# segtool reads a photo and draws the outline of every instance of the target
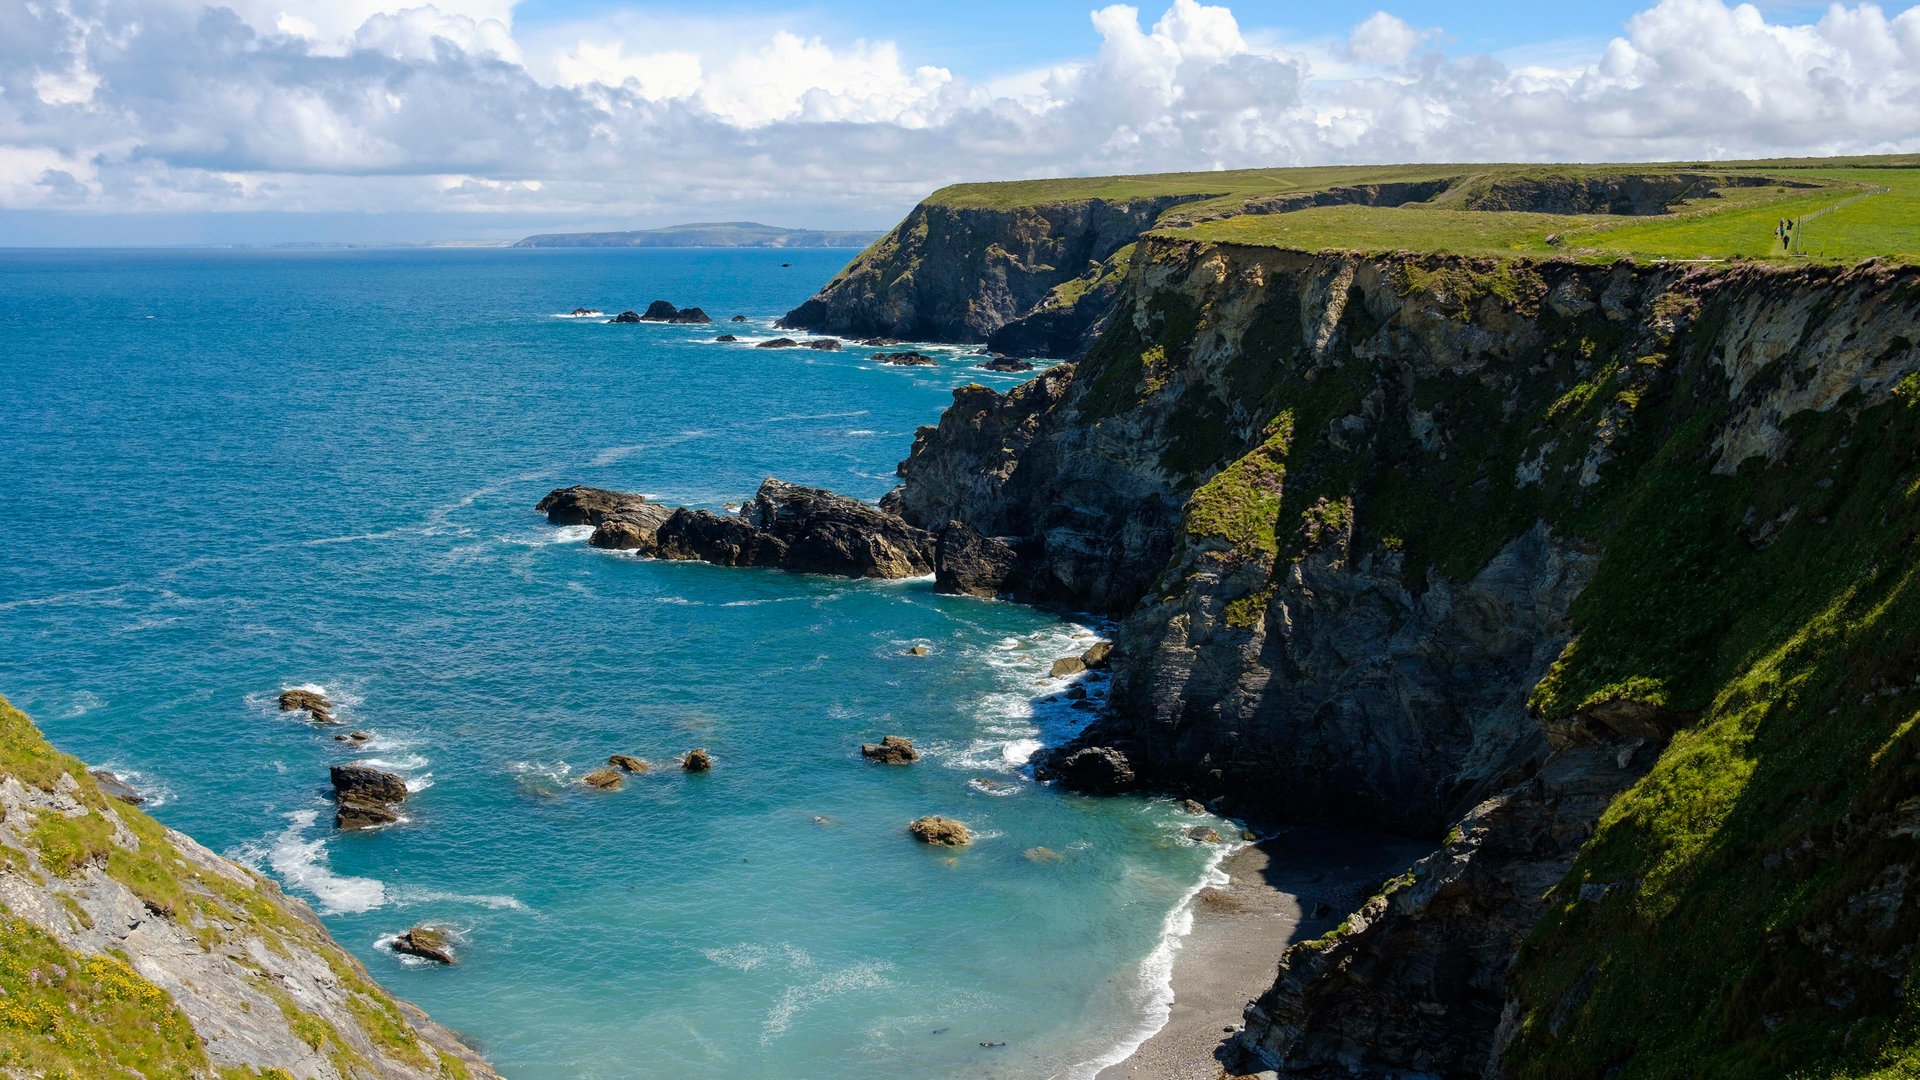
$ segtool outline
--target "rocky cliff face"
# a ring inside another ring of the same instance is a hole
[[[416,1008],[383,992],[356,960],[335,945],[311,910],[267,881],[107,795],[79,762],[51,750],[23,715],[0,699],[0,991],[0,1071],[10,1075],[232,1077],[266,1075],[314,1080],[422,1080],[496,1075],[478,1055]]]
[[[977,554],[990,585],[1020,596],[1119,614],[1112,709],[1067,754],[1098,746],[1117,774],[1253,815],[1369,822],[1436,838],[1458,821],[1469,847],[1450,845],[1337,949],[1297,957],[1255,1020],[1250,1046],[1302,1076],[1449,1075],[1604,1076],[1661,1075],[1652,1045],[1722,1047],[1743,1064],[1822,1060],[1802,1039],[1867,1060],[1888,1050],[1906,1005],[1887,988],[1915,972],[1913,951],[1878,947],[1844,977],[1812,956],[1856,955],[1833,943],[1850,911],[1882,911],[1878,942],[1915,907],[1891,866],[1893,835],[1844,825],[1874,814],[1892,821],[1920,785],[1886,691],[1908,686],[1920,629],[1904,616],[1920,457],[1904,435],[1920,413],[1920,273],[1912,269],[1483,262],[1441,257],[1314,255],[1147,238],[1134,249],[1115,311],[1086,357],[1004,395],[972,386],[916,441],[887,506]],[[1765,866],[1807,835],[1839,829],[1861,846],[1838,880],[1811,891]],[[1674,936],[1668,918],[1742,957],[1717,966],[1682,934],[1633,973],[1604,961],[1627,937]],[[1777,907],[1713,923],[1746,872],[1765,877]],[[1880,627],[1884,652],[1832,645],[1835,620]],[[1512,885],[1568,877],[1606,887],[1546,902]],[[1462,1033],[1444,1061],[1412,1053],[1428,1021]],[[1884,748],[1868,776],[1850,773],[1839,744]],[[1793,980],[1751,967],[1769,947],[1794,958]],[[1789,668],[1823,688],[1813,701],[1783,689]],[[1755,767],[1746,750],[1769,738],[1781,767]],[[1650,986],[1687,1002],[1683,1017],[1649,1002]],[[1634,746],[1633,769],[1587,768]],[[1723,836],[1699,820],[1744,823]],[[1377,1017],[1371,1034],[1340,1017]]]
[[[780,326],[848,337],[878,337],[976,343],[1033,313],[1051,298],[1042,326],[1018,340],[1021,351],[1044,352],[1077,342],[1105,311],[1099,301],[1110,303],[1115,292],[1107,286],[1076,316],[1077,299],[1100,280],[1114,278],[1107,262],[1149,228],[1166,209],[1204,195],[1112,200],[1097,199],[1003,209],[948,206],[937,196],[917,206],[900,226],[862,254],[816,296],[781,319]],[[1085,285],[1054,296],[1055,288],[1078,280]]]

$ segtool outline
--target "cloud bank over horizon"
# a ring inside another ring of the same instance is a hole
[[[1082,55],[1034,70],[987,79],[906,57],[894,42],[802,36],[767,18],[744,26],[628,17],[516,30],[512,0],[446,0],[410,7],[377,0],[0,0],[0,210],[172,214],[245,212],[471,214],[474,221],[560,220],[650,222],[751,216],[884,226],[926,191],[957,180],[1319,164],[1415,161],[1650,160],[1920,151],[1920,11],[1836,4],[1812,24],[1772,23],[1759,8],[1713,0],[1657,0],[1604,44],[1489,55],[1449,52],[1445,26],[1417,27],[1382,11],[1357,22],[1343,40],[1280,41],[1244,30],[1229,8],[1178,0],[1157,14],[1119,3],[1091,10],[1086,41],[1061,43]]]

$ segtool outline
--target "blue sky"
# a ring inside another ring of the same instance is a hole
[[[643,227],[684,221],[753,219],[788,225],[885,228],[928,190],[959,180],[1355,162],[1633,160],[1920,151],[1920,12],[1911,5],[1739,5],[1720,0],[1452,5],[1424,0],[1356,7],[1280,2],[1010,3],[652,3],[465,0],[0,0],[0,244],[501,238],[538,230]]]

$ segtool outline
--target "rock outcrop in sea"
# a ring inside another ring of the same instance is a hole
[[[883,764],[892,765],[907,765],[918,761],[921,756],[910,739],[900,736],[887,735],[879,744],[862,744],[861,753],[864,758]]]
[[[336,804],[335,825],[342,830],[364,829],[399,821],[398,805],[407,799],[408,791],[403,779],[398,775],[365,765],[352,763],[331,766],[330,775]]]

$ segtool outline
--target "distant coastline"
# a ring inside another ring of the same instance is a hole
[[[885,234],[880,231],[832,231],[782,228],[750,222],[684,224],[655,229],[618,232],[556,233],[530,236],[511,245],[517,247],[649,247],[827,248],[832,247],[864,248]]]

